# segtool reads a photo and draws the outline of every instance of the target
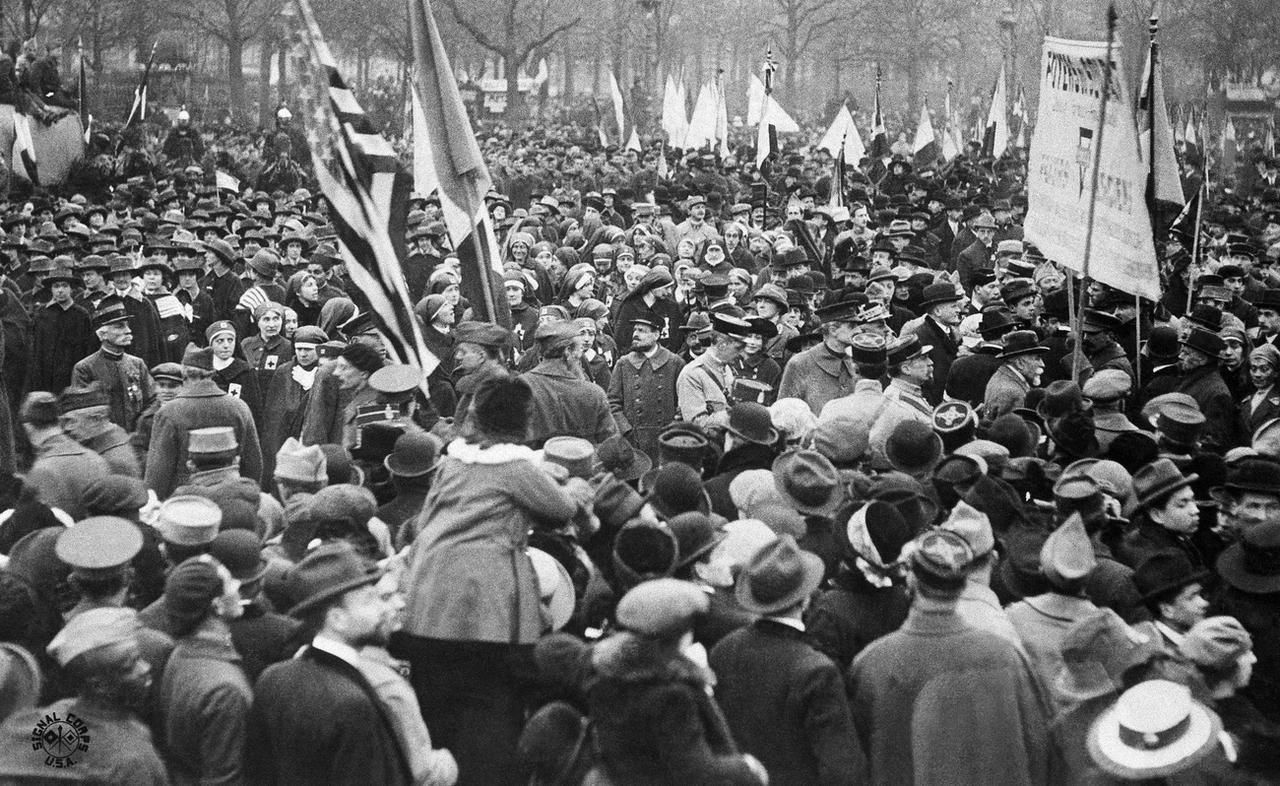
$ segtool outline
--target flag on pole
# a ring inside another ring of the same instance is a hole
[[[238,194],[240,190],[240,181],[233,175],[221,169],[215,170],[215,185],[218,190],[225,191]]]
[[[730,152],[728,146],[728,116],[725,96],[722,83],[723,69],[719,69],[715,78],[714,87],[716,119],[715,128],[715,139],[719,141],[718,151],[721,158],[727,157]]]
[[[1029,113],[1023,88],[1019,84],[1012,111],[1012,123],[1016,128],[1014,140],[1014,146],[1019,149],[1027,148],[1029,117]]]
[[[880,65],[877,65],[870,146],[868,152],[871,157],[883,160],[891,157],[891,151],[882,113],[881,100],[882,73]]]
[[[831,125],[817,146],[826,150],[835,158],[843,158],[844,164],[856,166],[867,153],[847,105],[842,103]]]
[[[919,170],[930,168],[936,165],[939,154],[939,148],[926,104],[922,104],[921,111],[914,139],[913,148],[914,167]]]
[[[982,142],[982,156],[999,159],[1009,147],[1008,102],[1005,68],[1002,64],[993,91]]]
[[[80,120],[83,128],[87,130],[90,124],[87,101],[87,81],[82,39],[78,37],[77,42],[78,66],[78,100]]]
[[[11,114],[14,120],[14,139],[12,155],[12,160],[21,163],[22,167],[15,167],[14,174],[24,178],[34,185],[39,183],[36,155],[32,139],[30,125],[31,119],[27,114],[15,111]]]
[[[624,149],[637,152],[638,153],[642,152],[642,147],[636,127],[632,127],[626,144]]]
[[[627,133],[625,118],[624,99],[614,73],[611,69],[609,72],[609,85],[613,108],[615,122],[617,129],[617,138],[619,144],[623,144],[626,139]]]
[[[713,143],[717,137],[717,118],[718,106],[712,82],[705,82],[700,88],[688,126],[684,142],[680,147],[686,150],[696,150]]]
[[[669,179],[669,174],[666,156],[666,142],[660,145],[659,157],[657,163],[656,172],[658,179],[665,181]]]
[[[768,176],[765,167],[766,162],[776,160],[779,152],[777,137],[778,129],[774,122],[773,115],[772,83],[775,66],[771,46],[766,49],[764,68],[764,81],[760,82],[754,73],[751,78],[753,89],[758,83],[760,92],[757,122],[758,128],[756,144],[755,163],[763,178]]]
[[[145,120],[148,112],[148,100],[147,96],[149,76],[155,61],[158,42],[154,42],[151,52],[145,65],[138,85],[135,89],[132,106],[125,122],[125,128],[129,127],[135,120]]]
[[[940,149],[942,161],[950,161],[960,154],[961,150],[956,133],[956,125],[952,107],[952,94],[955,84],[949,79],[944,103],[943,136]]]
[[[1167,107],[1164,95],[1162,75],[1156,42],[1153,38],[1149,47],[1143,72],[1142,89],[1138,100],[1137,122],[1140,149],[1154,179],[1151,192],[1155,200],[1181,205],[1185,202]]]
[[[682,145],[688,133],[689,123],[685,102],[683,85],[677,85],[672,75],[668,74],[664,89],[661,125],[668,143],[678,147]]]
[[[438,193],[444,219],[453,247],[461,262],[461,293],[471,302],[476,320],[509,325],[511,317],[502,284],[502,264],[485,197],[493,186],[463,102],[429,0],[411,0],[410,17],[415,63],[413,90],[422,121],[414,128],[415,187],[421,194]]]
[[[1183,134],[1184,147],[1189,151],[1193,149],[1198,153],[1200,152],[1200,139],[1195,111],[1193,106],[1188,105],[1186,112],[1186,122]]]
[[[1234,176],[1237,152],[1236,129],[1232,120],[1229,115],[1226,120],[1222,138],[1221,164],[1222,176]]]
[[[426,378],[440,362],[426,346],[408,294],[401,261],[406,257],[403,226],[411,180],[400,166],[395,150],[377,133],[344,80],[314,18],[308,0],[295,0],[301,24],[297,56],[301,103],[317,179],[329,207],[329,214],[338,235],[340,252],[357,292],[356,301],[373,317],[388,351],[398,362],[415,364],[424,372],[419,386],[426,392]]]
[[[1186,237],[1194,238],[1198,230],[1197,220],[1200,214],[1201,193],[1204,189],[1197,189],[1196,193],[1188,200],[1170,226],[1170,231],[1178,230],[1184,233]]]

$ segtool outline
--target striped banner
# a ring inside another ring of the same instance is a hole
[[[358,304],[372,314],[391,356],[399,362],[415,364],[423,370],[422,389],[427,393],[426,378],[441,362],[426,346],[410,300],[401,264],[406,257],[404,235],[410,180],[388,142],[377,133],[338,70],[336,62],[322,36],[307,0],[295,0],[302,23],[300,49],[295,56],[308,139],[320,188],[325,197],[347,271],[366,303]]]

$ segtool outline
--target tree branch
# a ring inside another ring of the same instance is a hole
[[[486,34],[470,21],[464,17],[455,0],[442,0],[460,26],[465,30],[484,48],[499,54],[503,54],[505,50],[493,42]]]
[[[524,48],[522,55],[522,60],[534,51],[543,47],[560,34],[566,32],[579,24],[582,17],[576,17],[567,22],[557,26],[550,31],[531,42],[528,46]]]

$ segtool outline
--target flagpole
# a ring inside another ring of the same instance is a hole
[[[1158,65],[1158,46],[1156,37],[1158,30],[1158,18],[1154,13],[1149,19],[1149,49],[1150,71],[1148,75],[1147,96],[1147,107],[1149,134],[1148,152],[1150,200],[1152,218],[1153,240],[1158,265],[1163,260],[1159,241],[1160,225],[1157,175],[1156,168],[1156,117],[1155,98],[1156,76]]]
[[[1204,201],[1207,197],[1207,180],[1202,178],[1202,182],[1199,190],[1193,234],[1191,265],[1198,265],[1200,239],[1200,225]],[[1190,314],[1192,307],[1192,298],[1194,290],[1194,283],[1191,279],[1190,270],[1188,274],[1186,308],[1184,313]]]
[[[1082,290],[1081,303],[1076,312],[1073,333],[1075,339],[1072,360],[1072,379],[1078,381],[1080,368],[1083,362],[1082,322],[1087,293],[1099,182],[1101,153],[1111,86],[1117,13],[1113,3],[1107,11],[1107,42],[1098,125],[1093,151],[1093,166],[1091,174],[1091,192],[1088,210],[1084,250],[1081,270]]]

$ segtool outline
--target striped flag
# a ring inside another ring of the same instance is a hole
[[[882,70],[877,63],[875,91],[870,144],[868,151],[868,155],[873,158],[882,160],[887,159],[891,156],[890,144],[887,135],[881,105]]]
[[[922,104],[920,115],[913,144],[913,153],[914,167],[918,169],[927,169],[936,165],[939,157],[939,147],[926,104]]]
[[[153,46],[143,70],[139,84],[135,89],[133,102],[125,123],[126,128],[136,120],[145,120],[148,109],[147,96],[149,76],[155,60],[158,41]]]
[[[411,183],[388,142],[377,133],[336,67],[336,62],[320,32],[307,0],[295,0],[303,28],[297,57],[301,103],[305,109],[306,127],[317,179],[328,204],[330,216],[338,236],[340,251],[350,276],[366,303],[359,304],[373,316],[390,355],[400,362],[415,364],[423,371],[422,390],[426,393],[426,378],[439,364],[439,359],[426,347],[418,320],[412,308],[401,264],[406,255],[404,244],[404,222]]]
[[[415,70],[411,87],[415,97],[415,110],[421,119],[414,124],[414,182],[418,193],[438,192],[444,221],[461,264],[461,292],[470,302],[476,319],[510,327],[511,317],[502,282],[502,263],[485,198],[493,184],[469,120],[429,0],[410,0],[410,27],[414,46]]]

